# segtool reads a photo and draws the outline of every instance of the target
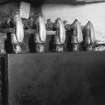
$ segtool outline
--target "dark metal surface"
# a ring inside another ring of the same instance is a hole
[[[80,52],[76,53],[64,53],[36,54],[24,54],[16,55],[14,54],[8,55],[8,80],[9,90],[8,97],[9,105],[105,105],[105,61],[104,56],[105,58],[105,52]]]

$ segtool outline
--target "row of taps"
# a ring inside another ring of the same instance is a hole
[[[82,49],[88,51],[97,51],[97,48],[94,47],[98,45],[96,43],[94,27],[91,21],[88,21],[86,25],[83,28],[81,25],[78,19],[75,19],[73,23],[71,24],[67,24],[67,22],[62,20],[61,18],[57,18],[54,23],[53,21],[52,23],[51,19],[48,19],[47,22],[45,22],[43,17],[42,16],[38,16],[35,21],[35,25],[34,30],[35,30],[34,35],[34,39],[35,49],[36,49],[35,51],[39,53],[46,52],[46,44],[48,41],[48,37],[52,38],[53,35],[53,40],[52,42],[55,47],[54,46],[54,51],[59,52],[63,52],[65,49],[65,44],[69,47],[67,48],[71,48],[72,51],[80,51]],[[12,20],[14,25],[14,30],[15,31],[11,32],[11,41],[13,49],[13,52],[19,54],[17,53],[22,53],[22,46],[24,42],[25,33],[24,30],[24,25],[22,20],[18,13],[16,14]],[[6,53],[5,48],[2,47],[0,50],[1,50],[1,53]],[[55,35],[54,36],[52,32],[54,32]],[[7,22],[10,24],[11,21]]]

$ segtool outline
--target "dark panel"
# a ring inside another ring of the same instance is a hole
[[[57,54],[59,53],[41,54],[22,54],[16,55],[14,54],[8,55],[8,75],[9,95],[9,105],[105,105],[105,61],[104,56],[105,58],[105,52],[99,53],[100,52],[93,53],[95,52],[82,52],[80,53],[63,53]]]
[[[4,55],[0,54],[0,105],[7,105],[8,103],[8,77],[7,79],[8,75],[8,74],[6,70],[7,70],[6,67],[7,64],[6,63],[7,60],[5,59],[8,58]]]

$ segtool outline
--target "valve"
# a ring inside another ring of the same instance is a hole
[[[72,50],[75,51],[79,51],[81,43],[83,42],[83,37],[82,30],[80,22],[76,19],[75,20],[71,25],[72,34],[71,37],[71,42]]]
[[[91,21],[87,21],[89,22],[84,26],[83,30],[84,36],[84,46],[86,51],[92,51],[96,40],[95,38],[95,34],[94,27]]]
[[[55,38],[56,42],[55,41],[56,45],[56,51],[59,52],[63,52],[64,50],[64,45],[66,38],[65,26],[64,25],[62,20],[60,19],[62,18],[57,18],[56,23],[56,34]]]
[[[24,27],[22,21],[22,20],[19,15],[20,14],[16,14],[14,17],[15,28],[13,34],[12,32],[11,37],[13,48],[14,53],[22,53],[22,48],[24,37]]]
[[[36,51],[40,53],[45,52],[45,48],[46,38],[46,26],[44,20],[42,16],[38,16],[38,18],[36,20],[36,31],[35,35],[36,33],[35,37],[36,49]]]

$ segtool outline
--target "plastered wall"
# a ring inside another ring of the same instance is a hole
[[[92,24],[93,23],[95,30],[97,42],[98,41],[102,43],[105,42],[105,3],[98,3],[94,4],[90,4],[82,5],[75,6],[67,4],[63,5],[64,4],[44,4],[42,7],[42,12],[45,19],[46,21],[49,18],[51,18],[53,22],[57,17],[61,17],[64,20],[66,20],[71,24],[74,20],[76,17],[81,23],[81,25],[85,25],[89,19],[90,20],[91,20]]]

